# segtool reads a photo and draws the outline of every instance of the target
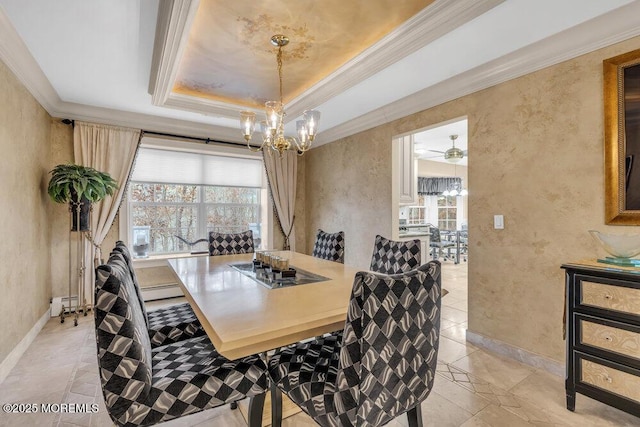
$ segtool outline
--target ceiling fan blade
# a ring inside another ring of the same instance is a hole
[[[428,149],[430,150],[426,150],[428,151],[437,153],[444,154],[444,151],[434,150]]]
[[[463,156],[467,157],[468,155],[468,150],[463,150]]]

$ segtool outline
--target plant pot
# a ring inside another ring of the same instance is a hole
[[[88,199],[84,198],[81,199],[80,202],[75,202],[73,197],[69,204],[70,211],[72,218],[72,226],[71,231],[90,231],[90,216],[91,204]],[[79,227],[77,226],[79,221]]]

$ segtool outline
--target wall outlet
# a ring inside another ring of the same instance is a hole
[[[494,229],[504,229],[504,216],[502,215],[494,215]]]

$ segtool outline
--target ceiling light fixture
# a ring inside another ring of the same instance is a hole
[[[265,106],[266,120],[260,121],[263,140],[261,146],[256,149],[249,144],[255,128],[256,118],[256,113],[252,111],[242,111],[240,115],[240,123],[242,132],[250,151],[260,151],[266,148],[278,151],[281,156],[285,150],[294,149],[301,155],[310,149],[318,130],[318,124],[320,117],[320,112],[315,110],[306,110],[303,114],[303,119],[296,122],[297,137],[284,136],[284,119],[285,115],[283,100],[282,77],[282,48],[289,43],[289,37],[279,34],[271,37],[271,43],[278,47],[277,60],[279,83],[279,101],[266,101]]]
[[[455,147],[455,141],[458,137],[458,135],[450,135],[450,140],[451,138],[453,147],[444,152],[444,159],[451,163],[456,163],[460,161],[464,156],[464,152],[458,148]]]

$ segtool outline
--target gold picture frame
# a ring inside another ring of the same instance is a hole
[[[603,61],[605,163],[605,223],[612,225],[640,225],[640,49],[638,49]]]

